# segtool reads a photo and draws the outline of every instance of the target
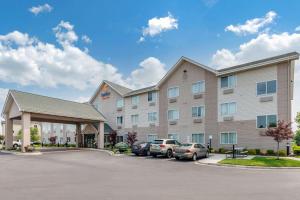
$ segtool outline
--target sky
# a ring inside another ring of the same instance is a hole
[[[14,89],[81,102],[88,101],[102,80],[106,79],[134,89],[156,84],[182,55],[214,68],[223,68],[292,51],[300,51],[300,1],[294,0],[287,1],[280,0],[268,1],[254,0],[244,1],[234,0],[230,1],[214,0],[153,0],[149,1],[131,0],[92,0],[36,1],[2,0],[0,4],[0,105],[2,109],[8,89]],[[300,65],[297,61],[295,75],[295,92],[293,104],[293,117],[300,108]]]

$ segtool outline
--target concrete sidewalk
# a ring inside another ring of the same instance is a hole
[[[199,163],[208,164],[218,164],[219,161],[226,159],[226,154],[210,154],[208,158],[206,158],[198,160]],[[250,155],[246,156],[248,157],[242,157],[238,159],[251,159],[256,156]]]

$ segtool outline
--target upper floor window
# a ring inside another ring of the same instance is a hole
[[[257,95],[263,95],[276,93],[277,86],[275,85],[277,85],[276,80],[272,80],[272,81],[261,82],[257,83]]]
[[[192,107],[192,117],[200,117],[200,118],[204,116],[204,106],[200,106],[198,107]]]
[[[257,116],[257,128],[261,128],[276,127],[277,125],[277,116],[275,115],[260,115],[262,116]]]
[[[122,108],[124,105],[124,100],[122,99],[118,99],[116,105],[117,103],[117,108]]]
[[[203,81],[198,81],[200,82],[193,83],[192,86],[192,93],[194,94],[203,93],[205,90],[205,82]]]
[[[171,87],[173,88],[169,88],[168,91],[168,98],[174,98],[179,96],[179,87]]]
[[[174,120],[178,120],[179,118],[179,112],[176,110],[168,110],[168,120],[170,121]]]
[[[153,122],[157,121],[157,112],[151,112],[149,113],[148,114],[148,120],[149,122]]]
[[[225,103],[221,104],[221,115],[224,116],[232,115],[236,113],[236,103],[234,102],[230,102],[232,103]]]
[[[136,113],[136,115],[131,115],[131,119],[132,125],[137,125],[139,120],[139,117]]]
[[[150,91],[152,92],[148,92],[148,102],[156,102],[157,98],[157,92],[155,91]]]
[[[230,76],[225,76],[221,77],[221,88],[234,88],[236,85],[236,76],[234,75],[228,75]]]
[[[133,96],[132,95],[131,100],[132,105],[138,105],[139,103],[139,96]]]
[[[123,123],[123,116],[118,116],[117,119],[117,125],[122,125]]]

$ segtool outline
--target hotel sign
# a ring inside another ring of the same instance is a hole
[[[110,97],[110,95],[109,86],[106,84],[104,84],[101,89],[100,94],[102,98],[102,99],[106,99]]]

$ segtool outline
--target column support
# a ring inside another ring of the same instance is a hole
[[[21,150],[22,152],[26,152],[26,148],[30,146],[31,139],[30,136],[30,132],[31,118],[30,113],[22,113],[22,141]]]
[[[81,124],[77,123],[79,124],[76,124],[76,138],[77,136],[76,141],[76,147],[79,148],[77,147],[82,147],[82,143],[81,132]]]
[[[12,148],[13,146],[13,120],[8,117],[8,114],[6,114],[5,121],[5,149],[8,150]]]
[[[97,144],[98,144],[97,146],[98,148],[103,149],[104,147],[104,122],[102,121],[100,121],[98,127],[98,139]]]

